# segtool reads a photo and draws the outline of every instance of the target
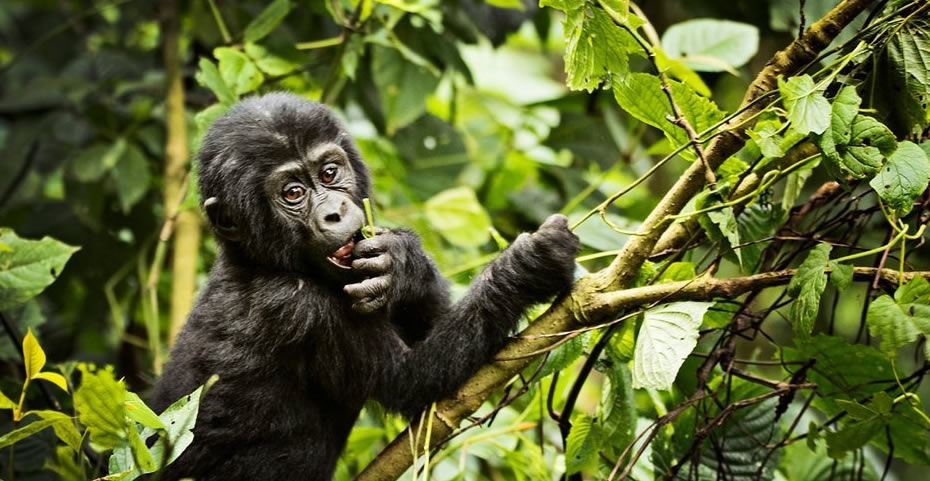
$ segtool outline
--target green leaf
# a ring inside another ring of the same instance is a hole
[[[39,379],[44,380],[50,382],[54,384],[63,390],[67,392],[68,390],[67,382],[64,377],[60,374],[52,372],[41,372],[35,375],[34,379]]]
[[[566,474],[570,475],[593,467],[597,460],[598,447],[602,437],[599,426],[593,422],[589,416],[582,414],[576,414],[572,420],[572,428],[566,440],[565,459]]]
[[[491,238],[488,229],[491,225],[490,217],[481,205],[472,189],[467,187],[457,187],[443,191],[426,201],[425,206],[426,217],[432,226],[449,242],[459,247],[477,247],[486,243]]]
[[[781,143],[784,139],[779,133],[783,127],[777,119],[769,119],[767,120],[761,120],[751,129],[746,133],[754,140],[764,156],[778,158],[784,156],[785,152],[781,147]]]
[[[830,127],[820,136],[815,136],[814,139],[825,155],[839,162],[841,156],[837,150],[837,145],[844,145],[849,143],[851,139],[853,121],[858,113],[861,99],[856,92],[855,87],[847,86],[842,89],[833,100],[831,107],[831,114]]]
[[[74,405],[81,423],[87,428],[92,442],[105,449],[110,449],[124,445],[126,441],[127,428],[125,403],[126,390],[123,384],[115,380],[112,367],[96,370],[85,364],[79,364],[78,369],[82,372],[81,385],[75,390],[74,399]]]
[[[828,156],[826,158],[828,167],[835,172],[839,172],[845,176],[850,176],[856,179],[868,178],[878,172],[882,165],[884,158],[890,156],[897,148],[897,143],[893,134],[888,128],[874,118],[858,114],[854,119],[851,128],[850,139],[848,144],[837,146],[838,160],[834,157]],[[846,179],[837,178],[842,181]]]
[[[39,411],[32,411],[27,414],[37,414],[40,418],[48,420],[56,419],[64,421],[54,423],[51,425],[57,437],[67,445],[72,451],[76,452],[80,451],[83,439],[80,433],[75,426],[73,418],[57,411],[45,410]]]
[[[603,9],[594,7],[583,1],[570,3],[566,2],[558,6],[553,2],[548,5],[563,9],[566,13],[563,25],[566,41],[564,58],[567,86],[573,90],[586,90],[590,92],[596,89],[611,75],[623,76],[629,71],[629,54],[642,52],[640,47],[627,31],[614,25],[608,14]]]
[[[214,49],[213,54],[218,60],[219,68],[219,72],[225,84],[237,95],[241,95],[255,90],[261,85],[264,80],[264,76],[255,64],[247,55],[240,51],[227,47],[219,47]]]
[[[68,423],[72,422],[70,418],[62,418],[40,419],[22,427],[6,433],[0,436],[0,449],[14,444],[24,439],[50,427],[53,427],[57,424]]]
[[[194,440],[193,430],[195,426],[201,403],[211,387],[219,379],[215,374],[203,385],[188,395],[171,404],[159,417],[166,428],[166,434],[171,450],[166,464],[173,462],[181,455]],[[161,463],[164,444],[159,442],[152,450],[157,462]]]
[[[135,465],[139,467],[143,473],[147,473],[154,472],[158,467],[153,458],[152,454],[135,428],[131,426],[128,430],[129,440],[129,444]]]
[[[159,418],[142,400],[136,393],[127,391],[125,400],[126,414],[129,418],[147,427],[155,429],[165,429],[165,426]]]
[[[590,336],[588,333],[576,336],[552,350],[545,362],[538,377],[541,378],[553,373],[561,371],[567,368],[580,358],[583,353],[584,347]]]
[[[439,80],[428,68],[412,63],[405,58],[400,51],[394,48],[375,46],[372,51],[373,57],[371,66],[373,79],[380,96],[386,119],[388,132],[392,133],[420,117],[426,110],[426,96],[434,90],[438,84]]]
[[[265,73],[272,76],[284,76],[296,70],[300,65],[294,59],[300,55],[296,49],[287,51],[283,55],[272,51],[267,47],[253,43],[246,43],[244,48],[249,57],[253,60],[258,68]],[[352,36],[353,39],[358,36]]]
[[[711,19],[694,19],[675,24],[668,28],[663,35],[661,41],[663,50],[672,57],[680,57],[683,62],[693,70],[710,72],[731,71],[746,64],[758,51],[759,29],[752,25],[731,21]]]
[[[823,95],[824,86],[817,86],[809,75],[805,75],[791,77],[786,80],[782,77],[778,77],[778,84],[782,99],[794,129],[803,134],[813,132],[820,135],[830,126],[831,116],[831,105]]]
[[[658,284],[672,282],[693,280],[696,276],[695,264],[689,262],[672,262],[665,270],[656,282]]]
[[[829,278],[831,282],[838,291],[844,291],[851,283],[853,279],[854,270],[852,265],[846,264],[840,264],[834,261],[830,261],[828,265],[830,272]]]
[[[875,104],[882,118],[886,118],[897,134],[903,137],[918,137],[930,124],[930,111],[927,106],[930,101],[930,24],[924,19],[917,18],[908,20],[896,19],[890,23],[889,29],[894,33],[887,43],[887,48],[880,55],[873,72],[874,77],[868,80],[869,84],[882,86],[875,90]]]
[[[111,172],[116,185],[121,207],[124,213],[128,214],[130,210],[145,194],[148,190],[150,182],[150,175],[145,154],[135,144],[129,143]]]
[[[755,273],[759,269],[763,251],[772,241],[763,239],[772,239],[786,218],[784,212],[778,204],[754,202],[746,207],[740,216],[738,222],[739,242],[744,246],[739,249],[742,269],[744,273]]]
[[[930,160],[922,149],[912,142],[905,141],[898,144],[897,150],[889,157],[887,162],[875,178],[870,181],[870,185],[889,206],[895,211],[898,216],[904,216],[912,210],[914,200],[918,198],[926,189],[930,180]]]
[[[196,79],[199,84],[211,90],[222,105],[230,106],[238,100],[238,96],[225,81],[219,72],[215,64],[207,58],[201,57],[199,64],[199,69],[196,75]]]
[[[829,254],[832,248],[829,244],[821,243],[812,249],[806,258],[798,268],[788,287],[788,292],[795,300],[791,306],[790,316],[795,333],[804,336],[808,335],[812,332],[819,310],[820,298],[826,286],[827,276],[824,270],[827,266],[829,259]]]
[[[0,252],[0,310],[6,310],[26,302],[40,293],[58,277],[73,253],[79,249],[47,237],[37,241],[19,238],[11,229],[0,228],[0,241],[11,249]]]
[[[916,277],[896,290],[894,299],[887,295],[883,295],[874,300],[869,306],[866,319],[870,334],[881,338],[880,347],[889,357],[894,358],[898,349],[916,341],[921,334],[926,335],[930,334],[930,283],[922,277]]]
[[[607,371],[607,384],[602,391],[599,414],[597,419],[605,438],[609,440],[611,445],[623,448],[632,442],[636,425],[636,409],[634,393],[632,386],[632,374],[626,362],[612,362]]]
[[[739,230],[734,211],[732,207],[728,206],[723,208],[710,211],[706,213],[708,218],[719,228],[720,232],[727,240],[730,246],[742,267],[743,262],[741,249],[737,248],[740,244]]]
[[[92,182],[100,179],[106,172],[115,167],[126,148],[126,142],[124,138],[120,137],[116,142],[112,143],[97,142],[79,153],[71,162],[71,169],[77,179],[83,182]]]
[[[256,17],[246,26],[243,37],[245,42],[255,42],[271,33],[283,20],[289,12],[290,8],[290,4],[289,0],[274,0]]]
[[[645,312],[643,322],[636,340],[633,369],[633,388],[670,389],[681,366],[696,345],[699,329],[705,313],[714,304],[711,302],[677,302],[659,306]]]
[[[691,141],[684,129],[668,120],[673,117],[670,104],[661,87],[661,82],[658,77],[644,73],[631,73],[613,82],[615,99],[622,108],[636,118],[663,131],[675,147]],[[713,101],[699,95],[691,88],[677,81],[670,81],[671,92],[682,113],[696,131],[701,133],[710,129],[725,116]],[[682,153],[688,159],[697,158],[691,148]]]

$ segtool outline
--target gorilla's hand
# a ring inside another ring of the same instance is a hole
[[[344,290],[353,300],[352,309],[360,313],[368,314],[387,306],[394,281],[393,271],[402,267],[406,258],[407,240],[403,234],[390,231],[382,230],[374,237],[362,240],[356,243],[353,253],[356,258],[352,263],[352,268],[355,272],[364,277],[363,281],[345,286]]]
[[[525,288],[534,294],[546,297],[567,289],[572,285],[575,268],[575,257],[581,246],[578,237],[569,230],[567,218],[562,214],[551,215],[533,234],[521,234],[513,243],[509,250],[512,251],[516,271],[526,284]]]

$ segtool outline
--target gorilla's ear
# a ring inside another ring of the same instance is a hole
[[[238,227],[231,220],[216,197],[210,197],[204,203],[204,208],[209,219],[217,234],[226,240],[234,242],[241,240],[240,231]]]

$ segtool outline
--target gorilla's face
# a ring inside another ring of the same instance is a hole
[[[364,222],[364,214],[359,205],[359,197],[356,191],[356,174],[345,150],[337,143],[325,142],[313,146],[304,156],[283,163],[275,168],[267,177],[265,183],[265,194],[271,205],[277,219],[288,226],[283,230],[294,232],[303,232],[304,239],[298,242],[317,266],[333,274],[350,269],[354,243],[361,239],[361,229]]]
[[[360,230],[364,221],[362,199],[369,196],[370,180],[367,168],[351,138],[329,109],[322,105],[290,94],[275,93],[243,100],[215,122],[205,137],[200,154],[200,186],[206,212],[219,239],[231,254],[259,269],[317,274],[342,280],[350,278],[353,244],[361,239]]]

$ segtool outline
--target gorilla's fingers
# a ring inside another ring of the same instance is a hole
[[[390,240],[388,235],[380,235],[375,237],[364,239],[356,243],[353,253],[357,258],[372,257],[377,256],[387,250]]]
[[[371,298],[365,298],[352,304],[352,309],[360,313],[367,314],[375,311],[385,306],[387,302],[387,297],[382,295]]]
[[[360,272],[364,274],[374,274],[374,275],[386,273],[391,269],[393,262],[392,256],[384,254],[375,257],[365,258],[358,258],[352,262],[352,269]]]
[[[391,282],[391,275],[386,275],[367,279],[359,283],[344,286],[344,291],[353,298],[360,299],[370,297],[380,296],[387,292]]]

